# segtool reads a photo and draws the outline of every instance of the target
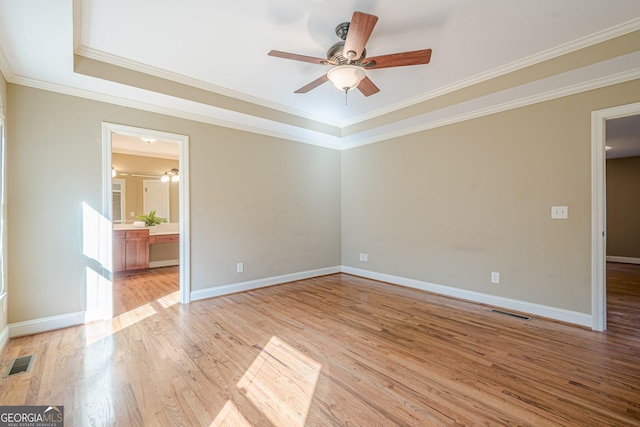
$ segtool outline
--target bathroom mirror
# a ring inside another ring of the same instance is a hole
[[[156,209],[157,215],[165,218],[172,223],[179,223],[179,162],[177,158],[167,158],[117,152],[112,152],[113,182],[113,224],[132,224],[141,215],[147,215],[151,209]],[[144,205],[147,198],[147,206]]]

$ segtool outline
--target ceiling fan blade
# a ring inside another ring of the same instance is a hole
[[[331,62],[325,59],[296,54],[274,50],[272,50],[267,54],[270,56],[299,61],[317,64],[323,65],[332,64]]]
[[[376,16],[356,11],[353,15],[349,27],[345,41],[343,52],[344,57],[351,60],[357,60],[361,57],[367,42],[379,18]]]
[[[326,74],[319,78],[296,90],[294,93],[306,93],[315,88],[328,81],[328,78]]]
[[[428,64],[431,58],[432,49],[424,49],[421,50],[385,55],[374,57],[366,58],[362,65],[367,69],[374,69],[413,65]]]
[[[357,89],[366,97],[367,97],[379,92],[381,90],[368,78],[370,77],[366,77],[358,84]]]

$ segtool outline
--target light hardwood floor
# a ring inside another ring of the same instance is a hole
[[[601,333],[537,318],[527,321],[489,312],[487,307],[343,274],[332,275],[183,305],[178,304],[176,291],[121,314],[111,322],[99,323],[11,340],[0,356],[2,370],[12,357],[34,353],[37,357],[33,371],[0,381],[0,405],[23,404],[64,405],[69,426],[109,425],[260,426],[426,426],[437,425],[640,426],[640,266],[609,265],[609,331]]]
[[[179,290],[179,266],[150,269],[142,272],[130,273],[116,275],[114,282],[114,316],[128,312],[146,304],[151,303],[172,293]]]

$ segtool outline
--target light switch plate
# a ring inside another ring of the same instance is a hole
[[[554,219],[568,219],[568,206],[552,206],[551,211],[551,218]]]
[[[243,263],[237,263],[237,273],[242,273],[244,271],[244,267]]]

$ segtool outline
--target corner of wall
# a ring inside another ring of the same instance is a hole
[[[9,338],[9,327],[7,324],[2,331],[0,333],[0,352],[2,351],[8,342]]]

